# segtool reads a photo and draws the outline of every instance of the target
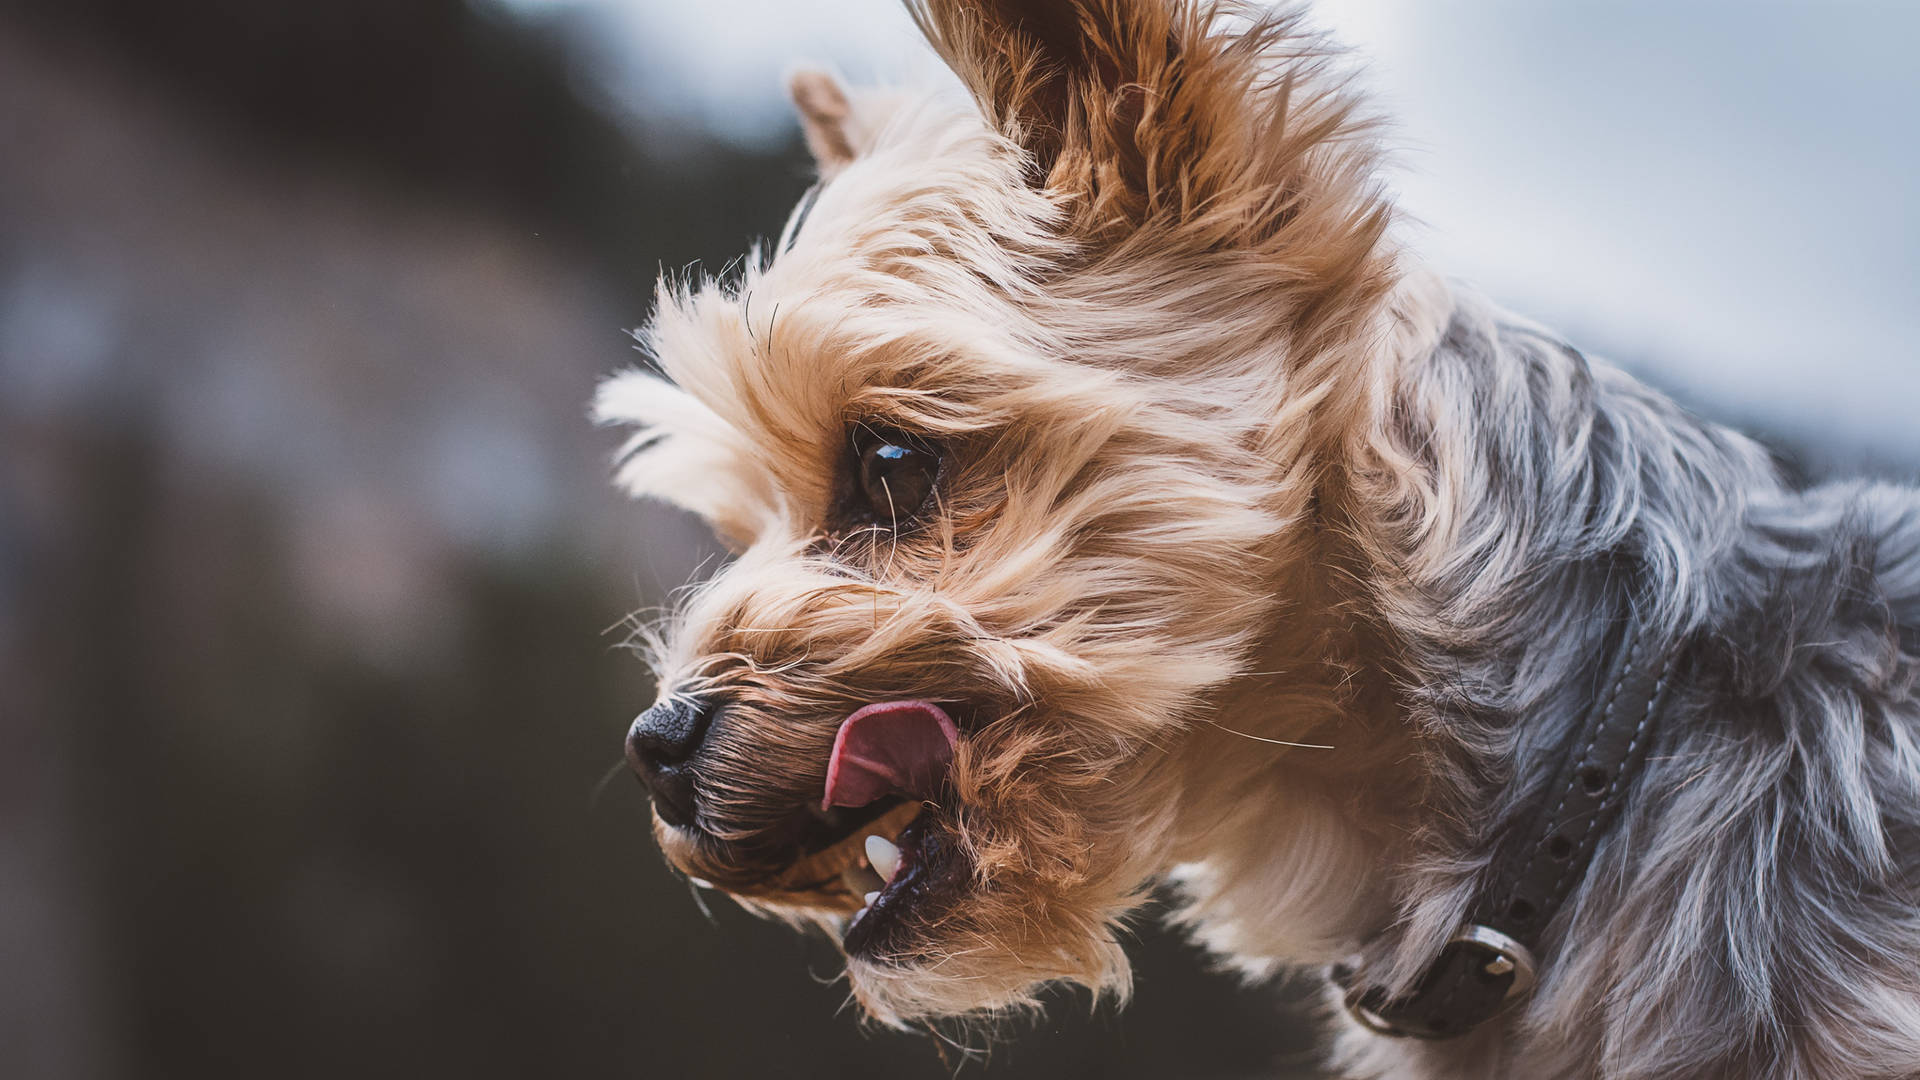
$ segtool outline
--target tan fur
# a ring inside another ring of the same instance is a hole
[[[644,339],[668,380],[633,372],[604,388],[600,415],[643,427],[623,459],[623,483],[702,513],[743,555],[691,598],[662,661],[664,689],[718,695],[732,710],[702,775],[703,835],[659,830],[674,863],[771,911],[830,925],[852,905],[842,896],[768,888],[784,869],[757,840],[818,789],[837,721],[866,701],[922,695],[949,702],[971,719],[941,815],[973,866],[966,896],[925,918],[912,953],[852,965],[854,993],[882,1021],[1001,1011],[1055,978],[1124,993],[1128,966],[1112,932],[1155,880],[1179,865],[1204,937],[1256,967],[1277,956],[1330,960],[1387,910],[1367,871],[1395,840],[1382,824],[1417,788],[1383,781],[1406,755],[1389,729],[1376,640],[1344,605],[1326,498],[1340,491],[1325,468],[1376,404],[1393,271],[1366,125],[1296,15],[1262,16],[1230,33],[1210,6],[1117,1],[1057,6],[1099,30],[1088,55],[1062,55],[994,5],[926,3],[915,10],[988,119],[932,101],[896,109],[857,158],[839,130],[847,99],[809,76],[794,91],[828,183],[789,251],[751,262],[738,283],[665,288]],[[943,481],[939,531],[821,547],[828,484],[849,421],[883,421],[961,449],[962,473]]]

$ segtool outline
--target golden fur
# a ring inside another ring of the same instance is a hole
[[[926,931],[924,953],[903,963],[854,966],[853,987],[873,1015],[890,1020],[1005,1006],[1051,978],[1122,989],[1128,968],[1111,932],[1160,873],[1234,841],[1237,793],[1270,787],[1293,754],[1259,739],[1354,741],[1324,731],[1369,694],[1352,665],[1326,655],[1351,634],[1316,611],[1333,601],[1307,517],[1328,444],[1353,424],[1393,267],[1380,239],[1388,214],[1371,180],[1373,149],[1348,97],[1322,70],[1322,47],[1289,16],[1270,17],[1232,35],[1204,33],[1215,15],[1194,6],[1111,4],[1112,50],[1089,62],[1109,73],[1051,72],[1020,31],[967,4],[927,4],[917,14],[988,110],[991,126],[938,101],[895,106],[855,161],[840,162],[790,251],[750,264],[740,282],[664,290],[645,343],[673,384],[636,372],[606,387],[601,415],[646,427],[624,458],[622,481],[702,513],[743,555],[696,594],[673,632],[663,685],[725,696],[734,720],[712,743],[710,842],[660,829],[668,856],[689,872],[784,912],[813,898],[768,893],[752,839],[818,787],[837,720],[867,700],[920,696],[959,701],[984,722],[963,742],[952,785],[967,813],[948,823],[971,857],[975,890]],[[849,420],[880,421],[969,447],[965,474],[943,485],[942,531],[893,543],[873,536],[826,553],[817,545],[834,452]],[[1314,785],[1288,783],[1306,809],[1351,822],[1337,754],[1307,750]],[[810,143],[835,155],[853,139],[823,127],[852,110],[814,78],[802,83]],[[1296,859],[1359,858],[1345,824],[1304,838]],[[1303,902],[1352,912],[1356,897],[1294,884]],[[1231,878],[1194,880],[1214,906],[1248,886]],[[1045,133],[1046,183],[1030,185],[1037,129]],[[1066,104],[1063,124],[1038,112],[1047,96]]]

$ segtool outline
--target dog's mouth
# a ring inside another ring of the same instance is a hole
[[[802,859],[781,876],[794,884],[811,881],[817,888],[837,877],[836,894],[862,899],[847,925],[842,944],[849,954],[870,957],[886,955],[913,913],[924,910],[948,876],[950,846],[940,835],[928,810],[942,799],[959,731],[943,708],[925,700],[878,702],[855,711],[840,726],[829,757],[824,793]]]

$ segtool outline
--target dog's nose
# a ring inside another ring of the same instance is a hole
[[[626,741],[626,756],[631,767],[652,794],[657,814],[669,824],[681,827],[693,824],[696,806],[695,791],[691,761],[710,728],[713,710],[703,702],[671,696],[654,704],[634,721]]]

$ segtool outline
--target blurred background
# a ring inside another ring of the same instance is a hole
[[[857,80],[940,81],[891,0],[327,0],[0,0],[0,1076],[27,1078],[818,1076],[1230,1077],[1304,1073],[1313,1038],[1286,987],[1243,992],[1176,941],[1142,927],[1137,1000],[1122,1020],[1064,994],[1047,1021],[982,1064],[928,1038],[858,1030],[828,948],[695,897],[666,872],[645,833],[645,797],[618,768],[623,731],[652,688],[618,627],[714,555],[698,525],[660,507],[623,503],[605,483],[615,437],[584,418],[595,379],[627,363],[659,269],[721,265],[778,225],[809,179],[779,77],[795,60],[827,61]],[[1368,56],[1365,77],[1397,119],[1409,236],[1437,262],[1716,416],[1765,434],[1804,475],[1920,476],[1920,150],[1912,136],[1920,99],[1920,8],[1906,0],[1619,2],[1326,0],[1322,19]]]

